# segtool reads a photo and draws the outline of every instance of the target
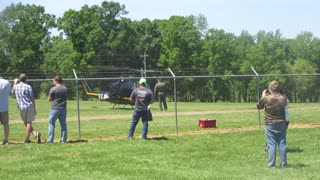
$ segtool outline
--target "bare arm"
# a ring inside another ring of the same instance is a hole
[[[19,81],[16,77],[16,79],[14,79],[14,83],[12,89],[11,88],[11,93],[14,94],[15,92],[15,87],[17,83],[18,85]]]
[[[267,89],[265,89],[262,93],[260,101],[258,102],[257,107],[259,109],[263,109],[265,104],[264,103],[264,99],[263,101],[264,97],[269,93],[267,93]]]
[[[48,94],[48,97],[47,98],[49,102],[53,101],[53,99],[51,89],[50,90]]]
[[[36,114],[37,111],[36,110],[35,97],[33,96],[32,95],[31,100],[34,106],[34,111]]]
[[[52,101],[52,97],[50,96],[48,96],[48,101],[51,102]]]

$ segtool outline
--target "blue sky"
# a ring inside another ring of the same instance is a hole
[[[113,0],[126,6],[126,10],[130,13],[126,16],[133,20],[139,20],[146,18],[153,20],[156,19],[169,19],[170,16],[175,15],[187,16],[192,14],[195,15],[203,14],[207,19],[210,28],[220,29],[239,35],[242,30],[247,30],[251,35],[255,35],[259,30],[272,31],[279,29],[284,38],[295,38],[297,34],[306,31],[312,32],[316,37],[320,38],[320,24],[318,21],[320,18],[320,1],[316,0]],[[82,6],[86,4],[90,6],[95,4],[100,5],[103,0],[0,0],[0,11],[4,10],[4,8],[12,3],[34,4],[44,6],[47,13],[54,14],[60,18],[68,9],[80,10]]]

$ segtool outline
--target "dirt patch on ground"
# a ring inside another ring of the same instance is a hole
[[[102,119],[108,120],[121,119],[130,119],[132,118],[132,114],[105,114],[103,115],[91,115],[89,116],[81,115],[80,118],[81,121],[86,121]],[[177,115],[198,115],[217,114],[224,114],[240,112],[257,112],[257,110],[217,110],[215,111],[196,111],[182,112],[178,112]],[[175,112],[160,112],[154,111],[156,112],[152,112],[154,118],[155,117],[161,117],[166,116],[170,117],[171,116],[175,116]],[[49,120],[46,118],[36,118],[36,122],[46,122]],[[20,120],[10,120],[10,124],[22,123],[23,122],[19,119]],[[78,119],[78,117],[67,117],[67,120],[70,121],[77,121]]]
[[[264,128],[262,125],[259,129],[259,127],[249,127],[233,128],[217,129],[213,128],[207,129],[202,129],[198,131],[193,131],[174,133],[170,133],[163,135],[148,134],[148,138],[152,140],[152,139],[156,140],[167,139],[167,137],[177,136],[196,135],[206,134],[221,133],[227,133],[244,131],[263,130]],[[89,141],[98,140],[108,140],[125,139],[128,137],[126,136],[116,136],[106,137],[98,136],[100,137],[92,138],[87,138],[79,140],[77,139],[69,139],[68,142],[71,143],[85,142]],[[290,124],[289,127],[291,129],[298,129],[313,128],[320,127],[320,123],[307,123],[303,124]],[[10,144],[23,144],[20,142],[16,142],[10,141]]]
[[[259,127],[246,127],[236,128],[214,129],[216,128],[201,129],[197,131],[193,131],[174,133],[169,133],[164,135],[160,135],[148,134],[149,139],[159,139],[164,138],[168,136],[175,136],[196,135],[201,134],[222,133],[226,133],[244,131],[249,131],[262,129],[263,131],[264,127],[263,126]],[[257,109],[251,109],[249,110],[226,110],[204,111],[200,111],[180,112],[176,115],[199,115],[228,113],[245,112],[257,112]],[[133,114],[117,114],[115,115],[103,115],[81,116],[80,119],[82,121],[87,121],[101,119],[109,120],[116,119],[131,119]],[[69,142],[80,142],[94,140],[106,140],[123,139],[128,137],[126,136],[119,136],[105,137],[99,136],[95,138],[87,138],[83,140],[70,139]],[[313,128],[320,127],[320,123],[307,123],[303,124],[290,124],[288,128]],[[153,112],[153,117],[168,116],[175,116],[175,112]],[[22,120],[10,120],[10,124],[22,123]],[[48,120],[46,117],[41,119],[36,119],[36,122],[47,122]],[[68,117],[68,121],[77,121],[79,117]],[[309,109],[315,109],[314,107]],[[14,143],[16,142],[11,142]]]
[[[176,136],[195,135],[205,134],[222,133],[228,133],[232,132],[249,131],[257,130],[261,129],[262,131],[264,128],[262,125],[260,128],[258,127],[248,127],[234,128],[216,129],[212,128],[208,129],[204,129],[197,131],[179,132],[178,134],[176,133],[171,133],[163,135],[156,135],[150,134],[149,133],[148,138],[153,139],[161,139],[166,137],[167,136]],[[295,129],[313,128],[320,127],[320,123],[308,123],[304,124],[297,124],[289,125],[289,128]],[[126,136],[114,136],[110,137],[101,137],[86,139],[89,140],[107,140],[124,139],[128,137]],[[71,140],[71,142],[76,141],[78,140]]]
[[[220,110],[202,111],[198,111],[178,112],[177,114],[178,116],[183,115],[181,116],[194,115],[198,115],[219,114],[227,114],[241,112],[250,112],[254,113],[258,111],[257,109],[240,109],[236,110]],[[132,114],[104,114],[102,115],[81,115],[80,118],[81,121],[86,121],[102,119],[106,120],[121,119],[130,119],[132,118]],[[174,116],[176,115],[175,112],[166,112],[152,111],[153,117]],[[37,118],[36,116],[36,122],[47,122],[49,118]],[[69,117],[68,115],[67,120],[70,121],[78,121],[78,117],[77,116]],[[10,120],[10,124],[22,123],[22,120],[18,119],[19,120]],[[305,108],[292,108],[289,110],[294,109],[320,109],[317,107],[309,107]]]

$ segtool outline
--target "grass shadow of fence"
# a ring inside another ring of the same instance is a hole
[[[155,137],[149,139],[151,140],[168,140],[168,138],[164,136],[159,136],[161,137]]]
[[[287,148],[287,152],[290,153],[301,153],[305,150],[298,148],[300,147],[295,147],[291,148]]]
[[[68,143],[79,143],[88,142],[88,140],[83,139],[79,139],[77,140],[69,140]]]

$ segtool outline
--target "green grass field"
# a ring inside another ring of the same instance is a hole
[[[255,103],[189,103],[181,102],[177,104],[177,108],[178,112],[176,117],[173,101],[168,103],[169,108],[168,112],[162,112],[158,110],[158,104],[154,102],[152,109],[154,120],[149,123],[149,134],[157,136],[180,132],[199,131],[203,131],[198,126],[198,119],[217,119],[217,127],[212,130],[216,130],[228,128],[259,127],[258,114]],[[133,110],[130,106],[123,108],[123,104],[114,109],[111,103],[103,101],[80,101],[80,121],[78,121],[77,101],[68,101],[68,135],[70,140],[85,139],[91,139],[111,137],[126,136],[128,132]],[[295,124],[304,123],[314,123],[319,122],[320,113],[320,109],[316,103],[291,103],[289,108],[291,119],[291,123]],[[24,142],[24,128],[17,109],[15,99],[10,99],[10,140],[16,142]],[[36,100],[37,112],[36,120],[33,124],[36,130],[42,132],[44,140],[46,138],[48,115],[50,108],[50,103],[45,100]],[[138,138],[141,134],[141,124],[139,124],[135,134]],[[260,111],[260,125],[263,126],[263,111]],[[59,135],[59,123],[57,122],[57,127],[56,134]]]
[[[289,111],[291,120],[288,132],[287,142],[289,167],[285,169],[267,169],[267,154],[264,150],[265,141],[263,128],[258,128],[258,114],[254,103],[178,103],[178,120],[179,130],[177,134],[174,108],[174,104],[169,102],[169,112],[161,112],[157,110],[157,104],[153,104],[154,119],[150,124],[150,140],[140,140],[141,124],[137,126],[135,139],[131,140],[125,138],[131,121],[132,110],[120,108],[112,109],[112,105],[106,102],[94,101],[80,102],[81,116],[81,141],[78,137],[78,127],[76,102],[68,101],[68,125],[70,142],[65,144],[56,143],[50,144],[40,143],[22,144],[24,135],[24,128],[20,121],[14,102],[10,100],[10,139],[12,143],[6,146],[0,146],[0,179],[316,179],[320,178],[318,171],[320,165],[318,148],[320,144],[318,138],[320,134],[319,121],[319,108],[317,103],[298,104],[290,103]],[[36,129],[41,130],[46,138],[48,113],[50,106],[46,101],[37,100],[38,117],[34,125]],[[199,128],[197,123],[200,118],[217,118],[217,127],[206,129]],[[56,136],[59,135],[59,123],[57,122]],[[265,117],[261,111],[261,120]],[[235,130],[238,128],[245,129],[241,131]],[[309,128],[304,128],[307,123]]]
[[[0,179],[300,179],[320,179],[318,172],[320,165],[318,149],[320,145],[318,138],[320,134],[320,128],[296,129],[291,128],[288,132],[288,159],[289,167],[285,169],[270,169],[266,168],[267,155],[264,151],[264,134],[263,129],[248,131],[224,133],[214,133],[198,135],[172,136],[164,136],[146,141],[139,139],[93,140],[63,144],[56,143],[52,144],[23,144],[0,146]]]

